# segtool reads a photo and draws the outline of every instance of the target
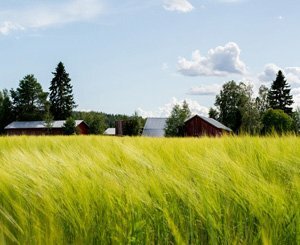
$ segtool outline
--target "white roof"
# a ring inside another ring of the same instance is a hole
[[[103,134],[106,135],[115,135],[116,133],[116,129],[114,128],[107,128],[104,132]]]
[[[155,137],[164,137],[165,131],[166,122],[167,118],[147,118],[143,131],[142,136]]]
[[[14,121],[5,127],[5,129],[42,129],[47,128],[45,121]],[[54,128],[62,128],[65,122],[65,120],[59,120],[57,121],[53,121],[51,127]],[[82,120],[75,120],[75,125],[76,127],[84,121]]]

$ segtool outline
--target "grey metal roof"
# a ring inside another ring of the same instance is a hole
[[[194,115],[185,120],[185,122],[189,121],[191,119],[196,116],[200,117],[202,119],[208,123],[214,126],[214,127],[228,131],[232,131],[232,130],[216,120],[212,118],[208,118],[203,116],[198,115]]]
[[[106,135],[115,135],[116,133],[116,128],[107,128],[104,132],[103,134]]]
[[[164,129],[166,125],[166,122],[167,118],[147,118],[143,131],[142,136],[155,137],[164,137],[165,131]]]
[[[5,129],[42,129],[46,128],[46,124],[45,121],[14,121],[5,127]],[[53,121],[52,124],[52,128],[62,128],[65,122],[65,120],[59,120],[57,121]],[[82,124],[83,120],[75,120],[75,124],[76,128],[81,122]]]

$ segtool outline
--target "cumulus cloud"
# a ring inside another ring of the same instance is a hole
[[[0,24],[0,34],[4,35],[8,35],[11,31],[20,30],[24,30],[24,27],[20,26],[22,25],[11,23],[13,22],[7,21],[5,21]]]
[[[192,11],[194,8],[192,4],[187,0],[164,0],[164,4],[163,6],[166,10],[171,11],[175,11],[185,13]]]
[[[177,104],[183,105],[182,104],[184,100],[184,99],[180,100],[174,97],[171,100],[171,101],[160,107],[156,110],[152,111],[148,111],[138,107],[137,111],[139,115],[145,118],[148,117],[166,117],[170,116],[173,107]],[[190,110],[191,110],[192,114],[197,114],[205,116],[209,115],[208,114],[209,109],[207,107],[200,105],[197,101],[189,99],[185,99],[189,106]]]
[[[216,95],[221,89],[221,85],[217,84],[214,84],[210,85],[204,85],[196,87],[191,88],[187,93],[187,94],[192,95],[197,95],[201,96],[210,95]]]
[[[293,96],[294,103],[293,106],[295,108],[299,106],[300,106],[300,67],[287,67],[283,68],[278,66],[275,64],[270,63],[266,65],[263,72],[259,74],[258,78],[260,82],[268,83],[267,84],[269,87],[271,84],[276,78],[278,72],[280,69],[283,73],[287,81],[291,86],[291,93]]]
[[[270,82],[274,81],[279,70],[283,71],[284,74],[289,84],[300,84],[300,67],[287,67],[283,68],[278,66],[275,64],[274,64],[271,63],[266,65],[263,72],[259,74],[258,79],[263,82]]]
[[[238,45],[234,42],[230,42],[223,46],[219,46],[213,49],[210,49],[206,57],[201,55],[199,50],[193,51],[191,60],[181,57],[178,60],[178,72],[184,75],[189,76],[225,76],[229,74],[245,74],[247,70],[244,62],[240,60],[240,55],[241,51]]]
[[[17,9],[11,10],[6,10],[1,14],[0,23],[0,34],[8,34],[12,31],[18,30],[22,30],[30,28],[39,28],[62,24],[70,23],[80,21],[84,21],[89,20],[96,17],[101,13],[103,8],[101,2],[98,0],[77,0],[73,1],[67,0],[58,2],[50,1],[43,1],[43,3],[36,2],[35,4]]]

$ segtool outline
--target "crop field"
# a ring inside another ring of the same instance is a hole
[[[0,244],[171,244],[300,244],[300,139],[294,136],[261,138],[257,137],[236,137],[189,139],[167,139],[100,137],[96,136],[47,137],[0,137]]]

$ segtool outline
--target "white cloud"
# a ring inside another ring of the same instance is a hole
[[[263,72],[259,74],[259,76],[258,77],[260,81],[265,82],[270,82],[274,81],[279,70],[283,71],[288,83],[293,85],[298,84],[300,84],[300,67],[288,67],[282,68],[274,64],[271,63],[266,65]]]
[[[194,87],[189,90],[187,94],[192,95],[201,95],[199,96],[206,95],[216,95],[221,89],[221,85],[217,84],[214,84],[210,85],[203,85],[198,87]]]
[[[176,104],[178,104],[182,105],[184,99],[180,100],[174,97],[173,97],[171,101],[160,107],[157,110],[153,111],[148,111],[141,108],[138,108],[137,111],[139,115],[145,118],[148,117],[166,117],[170,116],[172,109]],[[207,107],[203,106],[200,105],[197,101],[189,99],[185,99],[188,104],[192,114],[197,114],[205,116],[209,115],[208,114],[209,109]]]
[[[274,64],[270,63],[270,64],[265,65],[264,70],[262,73],[260,73],[258,77],[259,79],[260,80],[264,82],[268,82],[273,81],[276,77],[276,75],[281,68]]]
[[[8,35],[11,31],[20,30],[24,30],[24,26],[23,28],[21,25],[15,24],[13,23],[8,21],[4,21],[4,22],[0,24],[0,34],[4,35]]]
[[[293,105],[294,109],[297,109],[295,108],[300,107],[300,88],[293,88],[292,90],[291,88],[291,93],[293,96],[294,103]]]
[[[192,4],[187,0],[164,0],[164,4],[163,6],[166,10],[170,11],[174,11],[186,13],[192,11],[194,8]]]
[[[287,81],[291,86],[291,93],[293,96],[294,103],[293,106],[295,108],[299,106],[300,106],[300,67],[288,67],[282,68],[274,64],[271,63],[266,65],[263,72],[259,74],[258,78],[260,82],[264,82],[267,83],[267,86],[271,86],[271,84],[276,78],[278,71],[281,70],[284,74],[285,77]]]
[[[225,76],[229,74],[245,74],[247,70],[244,62],[240,60],[240,55],[241,51],[238,45],[234,42],[230,42],[223,46],[219,46],[213,49],[210,49],[206,57],[202,56],[201,55],[199,50],[194,51],[192,55],[192,60],[187,60],[186,58],[180,57],[178,61],[178,71],[182,74],[188,76]]]
[[[277,17],[278,20],[283,20],[284,18],[284,17],[280,15],[280,16]]]
[[[161,67],[162,70],[165,71],[169,69],[169,67],[168,63],[164,62]]]
[[[0,34],[7,34],[12,31],[18,30],[22,30],[30,28],[39,28],[81,21],[86,21],[96,17],[102,12],[103,8],[102,3],[98,0],[81,0],[69,1],[64,0],[59,2],[44,1],[43,3],[37,3],[32,6],[23,7],[16,10],[8,10],[4,11],[1,15],[0,24]]]

